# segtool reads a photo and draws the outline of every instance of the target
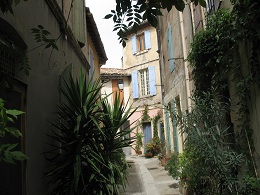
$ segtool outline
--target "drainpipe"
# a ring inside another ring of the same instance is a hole
[[[185,80],[186,88],[187,100],[188,110],[190,113],[191,109],[191,98],[190,100],[191,95],[189,81],[188,63],[187,60],[187,50],[185,42],[184,26],[183,21],[183,16],[182,12],[179,12],[179,20],[181,28],[181,37],[183,53],[184,61],[184,66]]]

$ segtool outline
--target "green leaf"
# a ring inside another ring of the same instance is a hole
[[[12,157],[13,155],[13,159],[21,161],[24,160],[28,159],[28,158],[23,152],[19,151],[13,151],[14,152],[11,152]]]
[[[206,8],[206,1],[204,0],[199,0],[199,4],[203,7]]]
[[[112,17],[114,15],[112,14],[107,14],[104,18],[104,19],[108,19]]]
[[[7,114],[15,117],[16,119],[18,115],[24,114],[24,112],[23,111],[12,109],[14,110],[6,110],[6,112]]]
[[[175,6],[178,11],[183,11],[185,7],[185,4],[183,0],[176,0],[175,2]]]

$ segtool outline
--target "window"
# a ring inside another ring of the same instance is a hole
[[[150,49],[151,47],[150,35],[150,31],[149,30],[145,30],[147,31],[142,32],[137,35],[134,35],[132,38],[132,46],[133,54],[137,54],[137,52],[139,52]]]
[[[141,96],[149,95],[150,94],[149,87],[149,78],[148,69],[145,69],[139,72],[140,76],[140,86]]]
[[[139,94],[142,98],[142,96],[146,96],[150,95],[151,96],[156,95],[156,86],[155,71],[155,67],[153,66],[151,66],[147,68],[149,69],[137,70],[133,71],[132,74],[132,90],[133,98],[139,98]]]
[[[144,33],[137,35],[137,39],[136,37],[137,41],[138,52],[143,51],[145,49],[145,45],[143,44],[145,44]]]

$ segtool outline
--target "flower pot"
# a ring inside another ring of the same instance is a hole
[[[142,153],[142,151],[140,150],[138,151],[136,151],[137,156],[138,155],[141,155]]]
[[[166,159],[165,158],[161,158],[160,161],[161,161],[161,165],[164,166],[166,165]]]
[[[147,152],[149,153],[145,153],[145,157],[148,158],[152,158],[153,156],[151,152]]]

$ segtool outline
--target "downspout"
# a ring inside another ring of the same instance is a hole
[[[187,50],[185,42],[184,26],[183,21],[183,16],[182,12],[179,12],[179,20],[181,28],[181,37],[183,53],[184,61],[184,68],[185,80],[186,88],[187,100],[188,110],[190,113],[191,109],[191,98],[190,100],[191,94],[190,90],[189,77],[188,67],[187,54]]]

